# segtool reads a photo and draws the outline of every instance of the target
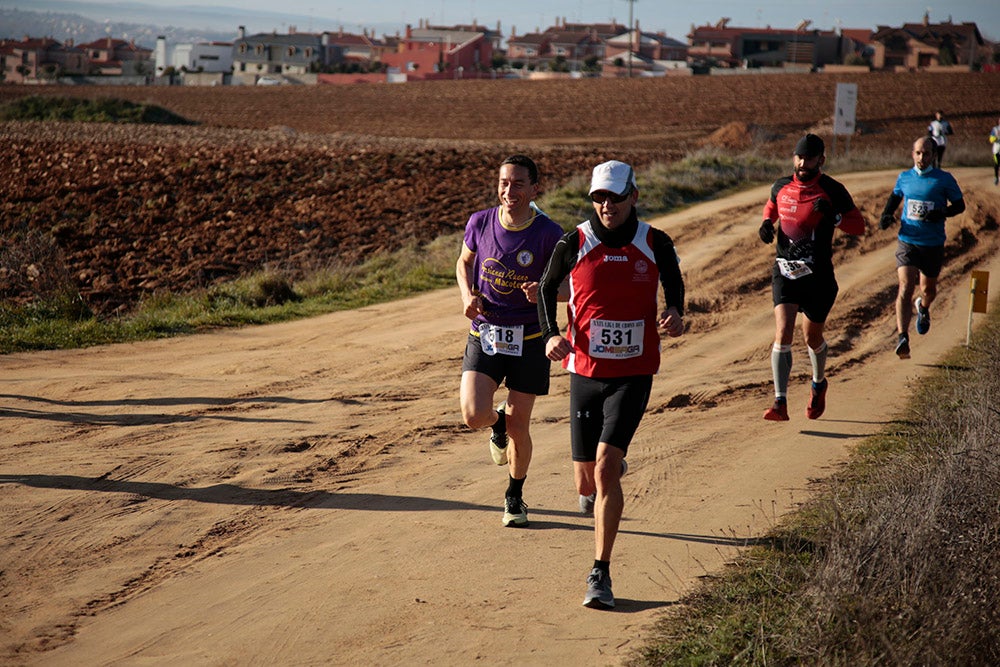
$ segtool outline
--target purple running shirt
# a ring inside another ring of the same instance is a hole
[[[464,238],[464,245],[475,254],[473,286],[481,293],[487,315],[478,315],[470,327],[474,334],[482,323],[508,326],[523,325],[525,336],[538,334],[540,330],[536,305],[528,301],[521,288],[522,283],[539,281],[554,247],[564,233],[561,227],[539,211],[529,226],[519,231],[512,231],[503,227],[499,219],[499,206],[474,213],[467,223]]]

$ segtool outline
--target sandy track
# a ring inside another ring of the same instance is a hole
[[[691,304],[688,335],[665,343],[665,366],[657,378],[648,414],[630,452],[625,515],[612,567],[618,608],[609,614],[580,607],[593,544],[591,521],[577,514],[568,450],[567,375],[555,372],[552,395],[537,404],[536,453],[525,492],[532,526],[522,531],[500,526],[505,472],[490,463],[483,433],[469,434],[459,421],[457,387],[465,324],[456,290],[444,290],[396,303],[287,324],[88,350],[11,355],[0,362],[0,662],[18,664],[421,664],[615,664],[637,646],[654,617],[809,495],[809,483],[843,461],[849,447],[899,414],[907,391],[950,347],[965,340],[968,268],[983,268],[1000,277],[1000,192],[987,169],[957,170],[970,210],[949,224],[950,254],[930,334],[913,340],[913,359],[901,363],[893,354],[894,233],[876,231],[859,242],[839,242],[836,260],[841,293],[829,324],[831,386],[827,414],[815,423],[804,419],[808,364],[803,343],[796,339],[790,422],[776,425],[759,418],[770,399],[769,347],[773,328],[766,274],[771,252],[754,240],[765,187],[654,221],[677,241]],[[843,177],[872,222],[896,172]]]

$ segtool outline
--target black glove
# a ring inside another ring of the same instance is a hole
[[[935,223],[940,223],[945,221],[946,217],[945,211],[942,209],[935,209],[928,212],[925,216],[924,220],[928,222]]]
[[[770,244],[773,240],[775,231],[773,223],[770,219],[765,219],[762,223],[758,231],[761,241],[766,244]]]
[[[894,224],[895,219],[893,214],[887,214],[883,213],[880,219],[879,224],[880,229],[884,230]]]
[[[813,201],[813,210],[819,213],[825,217],[830,213],[832,208],[829,200],[819,198]]]

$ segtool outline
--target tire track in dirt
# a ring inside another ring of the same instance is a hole
[[[566,450],[566,373],[554,371],[552,395],[538,402],[531,503],[535,531],[501,532],[497,506],[505,471],[486,463],[485,437],[461,426],[456,396],[465,321],[453,290],[310,321],[99,349],[9,356],[0,370],[7,391],[0,431],[12,446],[0,451],[0,513],[0,626],[9,640],[0,640],[2,659],[48,663],[158,658],[299,661],[428,662],[445,650],[458,663],[491,657],[496,663],[617,661],[654,613],[760,533],[765,525],[805,495],[804,484],[881,419],[853,399],[867,390],[890,394],[877,384],[904,366],[891,356],[894,233],[882,232],[837,247],[841,294],[830,322],[830,414],[807,424],[799,414],[787,425],[762,424],[758,413],[770,399],[769,348],[773,323],[768,286],[749,287],[769,265],[773,251],[755,240],[765,188],[734,197],[743,204],[705,205],[654,222],[677,239],[691,299],[707,306],[690,316],[688,336],[664,343],[665,361],[634,448],[616,574],[622,614],[580,615],[575,561],[589,552],[590,525],[576,514]],[[950,225],[941,314],[961,299],[961,266],[997,256],[997,194],[979,171],[955,171],[969,199],[969,211]],[[895,173],[845,178],[848,188],[870,209],[890,187]],[[951,323],[942,318],[915,351],[914,373],[932,345],[945,343]],[[806,364],[796,355],[794,399],[801,408]],[[79,410],[110,423],[82,428],[65,415]],[[341,595],[361,596],[367,604],[344,606]],[[531,567],[511,570],[506,563],[515,555]],[[513,650],[508,636],[516,628],[521,638]]]

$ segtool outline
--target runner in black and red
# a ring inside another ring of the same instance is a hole
[[[590,191],[593,211],[590,217],[560,239],[542,277],[538,294],[538,314],[549,360],[561,361],[570,374],[571,445],[575,480],[582,511],[595,515],[595,560],[588,576],[584,606],[611,609],[615,603],[611,588],[610,561],[624,506],[621,478],[629,446],[646,408],[654,376],[660,366],[660,335],[679,336],[685,331],[683,321],[684,285],[673,243],[668,234],[637,219],[638,186],[631,165],[612,160],[593,169]],[[556,301],[565,279],[569,282],[568,326],[564,337],[557,324]],[[662,307],[658,304],[658,289],[665,295]]]
[[[794,149],[793,174],[775,182],[763,211],[764,220],[758,231],[761,241],[769,245],[777,237],[777,256],[772,271],[772,293],[776,325],[776,331],[771,356],[775,395],[774,405],[763,414],[766,420],[783,421],[789,420],[787,405],[788,384],[792,363],[792,346],[797,312],[803,313],[802,329],[812,366],[813,379],[810,399],[806,409],[808,419],[818,419],[825,410],[828,382],[824,374],[828,348],[824,335],[824,324],[838,294],[832,259],[832,242],[835,228],[852,235],[864,234],[865,221],[846,188],[836,180],[820,172],[825,160],[825,144],[819,136],[809,133],[800,139]]]

